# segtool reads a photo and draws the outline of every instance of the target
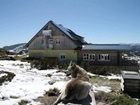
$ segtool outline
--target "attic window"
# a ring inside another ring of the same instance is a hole
[[[50,30],[44,30],[43,29],[42,34],[46,36],[51,36],[52,35],[52,31]]]

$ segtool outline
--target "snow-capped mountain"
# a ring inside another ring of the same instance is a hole
[[[27,51],[26,46],[25,48],[26,43],[19,43],[21,44],[16,44],[8,46],[4,46],[3,48],[8,51],[10,52],[19,53],[26,52]]]

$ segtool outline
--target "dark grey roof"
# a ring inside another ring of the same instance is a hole
[[[140,74],[138,72],[130,71],[122,71],[122,77],[125,79],[139,79],[140,81]]]
[[[130,48],[130,45],[116,44],[92,44],[90,45],[86,44],[88,45],[83,45],[82,48],[82,50],[122,50],[120,51],[126,50],[130,50],[131,46]]]

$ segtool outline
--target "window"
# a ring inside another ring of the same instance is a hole
[[[84,52],[83,56],[83,60],[88,60],[88,54],[85,54]]]
[[[100,61],[110,61],[110,57],[109,54],[99,54],[98,59]]]
[[[44,30],[43,29],[42,34],[46,36],[51,36],[52,35],[52,31],[50,30]]]
[[[95,59],[95,54],[90,54],[89,57],[90,61],[94,61]]]
[[[91,54],[85,53],[83,55],[83,60],[86,61],[94,61],[95,59],[95,54]]]
[[[44,44],[44,39],[42,39],[41,43]]]
[[[55,43],[57,44],[55,45],[60,45],[60,39],[56,39]]]
[[[66,55],[65,54],[61,54],[60,56],[60,60],[65,60],[66,59]]]
[[[53,44],[53,39],[50,39],[48,40],[50,44]]]

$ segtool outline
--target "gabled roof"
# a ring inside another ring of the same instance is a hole
[[[35,36],[24,46],[27,47],[28,47],[33,40],[38,36],[40,32],[46,28],[49,22],[43,26],[36,34],[37,35],[33,35]]]
[[[82,43],[80,44],[86,44],[87,43],[84,39],[84,37],[83,37],[79,35],[78,35],[71,30],[65,27],[60,24],[56,24],[55,22],[51,21],[50,21],[53,25],[57,27],[57,28],[71,39],[75,41],[78,41]]]
[[[56,24],[55,22],[51,21],[53,25],[55,25],[58,29],[64,33],[72,39],[75,40],[79,40],[83,41],[83,39],[84,37],[78,35],[71,30],[65,27],[60,24]]]
[[[123,44],[125,45],[121,44],[91,44],[89,45],[88,43],[87,45],[83,45],[82,48],[82,50],[113,50],[122,51],[126,51],[130,50],[131,46],[130,48],[130,45],[127,45]]]
[[[51,23],[52,24],[62,32],[71,39],[75,41],[77,41],[81,43],[81,44],[85,44],[88,42],[84,41],[84,37],[78,35],[71,30],[62,26],[61,24],[56,24],[55,22],[51,21],[49,21],[43,28],[39,30],[35,36],[26,44],[26,47],[28,47],[30,43],[34,40],[37,35],[48,26],[48,23]]]

